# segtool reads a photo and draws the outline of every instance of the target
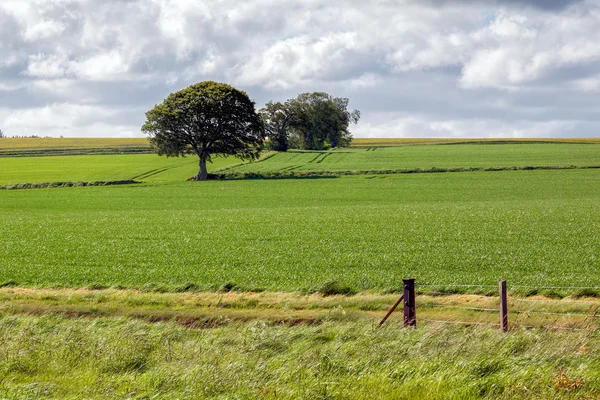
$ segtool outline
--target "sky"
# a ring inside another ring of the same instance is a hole
[[[600,137],[600,0],[319,0],[0,0],[0,128],[7,136],[26,135],[77,137],[143,137],[141,130],[146,111],[172,93],[204,79],[225,82],[246,91],[260,109],[268,100],[283,101],[304,92],[322,91],[350,99],[350,107],[361,110],[362,120],[351,129],[355,137],[507,137]]]

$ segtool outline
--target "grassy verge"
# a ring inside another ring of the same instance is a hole
[[[8,315],[28,314],[33,315],[58,315],[74,317],[132,317],[150,322],[163,321],[172,321],[188,327],[206,328],[258,320],[274,325],[318,325],[328,321],[378,323],[399,295],[395,294],[360,293],[352,296],[315,294],[307,295],[284,292],[241,293],[237,292],[203,292],[161,293],[130,290],[117,290],[2,288],[0,292],[0,313]],[[567,298],[556,300],[541,296],[526,297],[511,296],[509,303],[510,323],[513,328],[584,329],[594,330],[600,328],[600,322],[596,316],[600,303],[600,298]],[[419,294],[417,298],[418,320],[424,323],[463,323],[467,325],[479,325],[494,326],[498,323],[498,298],[494,296],[472,295],[454,295],[436,296]],[[401,312],[396,312],[389,321],[389,325],[401,323]]]
[[[203,329],[190,329],[171,322],[152,323],[123,317],[105,317],[90,319],[74,319],[64,315],[26,316],[0,314],[0,398],[103,399],[107,398],[288,399],[363,399],[384,398],[407,399],[425,398],[430,399],[591,399],[600,397],[600,338],[596,331],[518,330],[505,334],[491,328],[454,326],[434,323],[420,324],[419,329],[404,329],[394,322],[378,330],[369,319],[342,320],[331,317],[316,325],[283,326],[259,319],[247,322],[237,321]]]

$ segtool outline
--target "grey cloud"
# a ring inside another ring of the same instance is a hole
[[[580,3],[585,0],[498,0],[497,3],[500,4],[508,4],[510,5],[515,4],[529,6],[541,9],[552,10],[558,10],[566,8],[574,4]]]
[[[426,0],[425,3],[431,6],[448,6],[450,5],[455,6],[458,4],[467,4],[474,7],[496,7],[507,6],[511,7],[516,6],[523,7],[530,7],[542,10],[550,10],[559,11],[576,4],[585,2],[587,0]]]
[[[261,0],[208,2],[192,0],[112,0],[100,3],[94,0],[4,0],[0,5],[0,52],[11,65],[0,64],[0,126],[11,135],[11,130],[40,129],[40,125],[16,120],[16,116],[29,117],[43,109],[44,121],[53,130],[51,113],[63,124],[74,123],[70,131],[96,134],[112,126],[117,134],[138,133],[146,110],[172,92],[204,79],[227,81],[247,91],[260,108],[267,100],[285,100],[302,92],[320,90],[351,98],[351,106],[362,110],[364,125],[373,131],[394,130],[393,123],[401,127],[397,132],[418,134],[442,132],[479,136],[493,132],[525,132],[529,127],[534,135],[545,130],[555,135],[585,133],[600,135],[597,107],[600,92],[581,90],[578,81],[600,77],[600,7],[593,2],[546,0],[382,1],[378,2],[295,0],[284,2]],[[11,5],[35,5],[26,11],[9,9]],[[94,112],[102,119],[89,119]],[[10,129],[2,126],[8,121],[13,125]]]

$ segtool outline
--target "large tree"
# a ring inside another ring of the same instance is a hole
[[[289,147],[306,149],[319,150],[329,147],[341,147],[349,145],[352,139],[349,126],[357,123],[360,118],[359,110],[348,111],[348,98],[338,98],[322,92],[300,94],[297,98],[288,100],[284,103],[276,102],[269,102],[260,112],[265,124],[271,147],[275,150],[284,151]]]
[[[285,103],[269,101],[259,112],[260,115],[264,123],[266,134],[269,139],[269,145],[270,149],[278,151],[287,151],[289,146],[288,139],[288,132],[289,126],[295,116],[291,105],[289,101]]]
[[[208,177],[206,162],[216,155],[233,155],[241,159],[256,159],[259,155],[260,147],[264,138],[264,131],[262,122],[255,110],[255,104],[246,93],[226,84],[209,81],[205,81],[169,95],[165,100],[146,113],[146,121],[142,128],[143,132],[147,134],[152,145],[160,155],[173,156],[184,156],[188,154],[196,154],[199,158],[199,170],[196,179],[205,181]]]

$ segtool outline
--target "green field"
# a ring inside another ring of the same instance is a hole
[[[276,173],[285,174],[308,172],[326,172],[331,173],[385,171],[394,172],[420,169],[427,170],[434,168],[447,169],[528,168],[600,167],[600,144],[560,143],[511,144],[496,145],[489,144],[437,145],[409,145],[393,147],[374,147],[352,148],[318,152],[312,151],[295,151],[266,154],[266,159],[260,162],[244,163],[233,157],[215,157],[209,167],[209,172],[221,171],[227,174],[253,173],[264,174]],[[136,179],[144,181],[182,181],[196,174],[198,167],[197,157],[192,156],[181,158],[169,158],[148,154],[130,154],[126,155],[85,155],[42,157],[0,157],[0,185],[23,183]],[[47,149],[40,144],[38,149]]]
[[[117,398],[280,399],[589,399],[600,398],[599,326],[600,288],[600,168],[600,144],[569,143],[435,144],[431,141],[363,140],[357,147],[332,151],[265,154],[263,161],[242,165],[234,158],[216,158],[210,170],[239,177],[245,173],[270,176],[298,173],[293,179],[250,179],[185,182],[197,172],[197,158],[169,159],[151,154],[42,156],[103,151],[118,152],[139,142],[92,141],[77,149],[77,142],[29,141],[3,153],[0,140],[0,184],[136,179],[144,184],[15,190],[0,190],[0,398],[95,399]],[[417,278],[417,329],[402,329],[402,312],[396,312],[380,330],[376,324],[398,296],[404,276]],[[510,333],[498,332],[497,280],[508,279]],[[398,174],[438,168],[463,172]],[[329,178],[301,177],[301,173],[326,172]],[[331,293],[359,294],[329,297]]]
[[[229,172],[253,172],[262,173],[269,172],[338,171],[360,171],[403,170],[441,168],[480,168],[533,167],[550,166],[555,167],[576,166],[581,167],[600,166],[600,145],[595,144],[538,143],[534,144],[503,144],[499,145],[483,144],[448,145],[421,145],[390,147],[373,147],[340,149],[329,151],[291,151],[276,154],[263,162],[246,164],[229,170]]]
[[[399,288],[401,278],[410,275],[422,282],[446,284],[478,283],[491,284],[504,277],[514,285],[600,285],[600,175],[597,170],[568,170],[564,171],[519,171],[361,176],[326,179],[313,179],[159,183],[133,186],[0,191],[0,211],[3,252],[0,269],[0,280],[17,282],[22,285],[53,286],[120,285],[130,287],[153,285],[173,287],[191,282],[204,289],[216,289],[228,281],[247,289],[298,290],[315,288],[330,280],[339,280],[357,290],[382,290]]]
[[[188,178],[197,174],[199,166],[197,157],[172,158],[162,157],[152,154],[132,154],[130,155],[88,155],[37,157],[14,157],[0,158],[0,185],[20,183],[54,182],[59,181],[75,181],[118,180],[133,179],[147,181],[184,181]],[[209,172],[215,170],[240,163],[240,160],[233,157],[215,157],[212,163],[208,163]]]

